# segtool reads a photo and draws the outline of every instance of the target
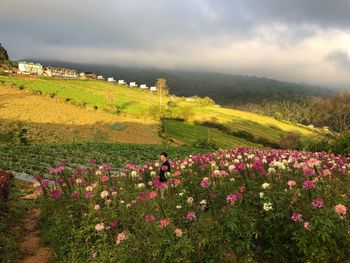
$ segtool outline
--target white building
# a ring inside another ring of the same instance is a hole
[[[96,77],[98,78],[96,79],[100,80],[104,80],[104,77],[101,75],[100,75]]]
[[[126,84],[124,80],[118,80],[118,84],[122,85]]]
[[[29,74],[42,75],[44,71],[42,65],[38,63],[36,63],[21,61],[23,62],[19,62],[18,65],[19,73],[24,74]]]
[[[137,87],[136,82],[130,82],[129,85],[131,87]]]
[[[107,80],[108,82],[115,83],[116,81],[116,79],[115,81],[113,77],[109,77]]]
[[[141,84],[140,87],[140,89],[148,89],[147,85],[145,84]]]
[[[157,91],[157,87],[153,86],[151,88],[150,86],[150,91],[154,92]]]

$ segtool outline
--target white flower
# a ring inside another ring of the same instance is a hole
[[[181,165],[180,167],[183,171],[186,167],[185,165]]]
[[[177,195],[182,196],[184,195],[184,192],[181,192]]]
[[[268,173],[273,174],[271,173],[276,173],[276,169],[272,167],[268,168]]]
[[[149,174],[153,177],[156,176],[156,172],[154,171],[153,171]]]
[[[261,187],[261,188],[266,189],[267,189],[271,186],[270,185],[269,183],[263,183]]]
[[[265,203],[263,204],[263,208],[266,212],[267,211],[273,210],[272,203],[270,202]]]
[[[131,177],[135,178],[136,176],[137,178],[137,172],[136,171],[132,171],[131,173]]]
[[[240,163],[240,160],[239,159],[235,159],[234,162],[236,164]]]
[[[99,223],[101,224],[96,224],[95,227],[96,230],[99,231],[103,230],[104,228],[104,223]]]
[[[155,167],[159,167],[160,164],[158,162],[154,164]]]
[[[192,205],[193,201],[193,197],[188,197],[187,202],[188,204]]]
[[[215,170],[212,172],[216,175],[220,175],[220,170]]]
[[[179,205],[175,207],[178,209],[181,209],[183,207]]]
[[[141,189],[145,188],[145,184],[143,183],[139,183],[137,186],[138,189]]]
[[[229,168],[230,171],[232,171],[236,168],[235,167],[234,165],[230,165]]]
[[[153,167],[151,166],[147,169],[152,170],[153,170]]]
[[[100,208],[100,207],[97,203],[94,207],[95,210],[99,210]]]
[[[131,207],[131,203],[128,203],[126,206],[126,208],[130,208]]]
[[[241,160],[242,159],[242,155],[238,155],[237,158],[237,159]]]
[[[125,202],[126,201],[122,200],[121,199],[120,204],[124,204]]]
[[[207,203],[207,202],[204,198],[202,201],[201,199],[200,205],[206,205]]]
[[[236,181],[235,180],[235,178],[230,178],[229,180],[232,182]]]
[[[188,162],[191,163],[192,163],[192,159],[189,159]]]
[[[260,192],[259,195],[260,198],[263,198],[265,194],[263,193],[265,192]]]
[[[101,198],[105,198],[109,195],[108,191],[105,190],[101,192]]]
[[[32,185],[36,188],[37,188],[41,186],[41,184],[37,181]]]
[[[107,199],[105,202],[106,205],[110,205],[112,202],[112,200],[111,199]]]

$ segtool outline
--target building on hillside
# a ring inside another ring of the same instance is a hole
[[[61,68],[49,67],[45,67],[44,70],[44,74],[45,76],[54,77],[71,78],[78,78],[78,74],[76,70],[70,69]]]
[[[18,73],[21,74],[27,74],[38,75],[42,75],[44,71],[42,65],[38,63],[35,63],[22,61],[18,63]]]
[[[150,91],[154,92],[157,91],[157,87],[153,86],[151,88],[150,86]]]
[[[106,80],[111,83],[115,83],[117,81],[112,77],[110,77]]]
[[[127,83],[123,80],[118,80],[118,84],[123,85],[125,85]]]
[[[102,75],[98,75],[97,78],[99,80],[104,80],[104,77]]]
[[[141,84],[140,87],[140,89],[148,89],[147,85],[145,84]]]
[[[129,85],[129,87],[137,87],[137,86],[136,82],[130,82]]]

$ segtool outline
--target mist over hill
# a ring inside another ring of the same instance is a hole
[[[224,105],[254,103],[260,104],[267,101],[283,99],[288,99],[292,97],[319,96],[328,96],[334,94],[335,89],[304,84],[291,83],[260,77],[252,76],[234,75],[210,72],[171,70],[156,69],[148,68],[126,67],[106,65],[81,64],[66,62],[56,61],[34,60],[46,65],[74,68],[80,71],[89,71],[109,77],[114,77],[117,79],[123,79],[127,81],[135,81],[140,84],[144,83],[150,86],[155,84],[157,78],[162,77],[166,79],[172,93],[179,96],[190,96],[197,95],[202,97],[208,96],[215,100],[218,104]]]

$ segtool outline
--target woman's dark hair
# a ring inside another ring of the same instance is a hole
[[[164,155],[162,156],[167,157],[169,155],[165,152],[163,152],[159,155]]]

